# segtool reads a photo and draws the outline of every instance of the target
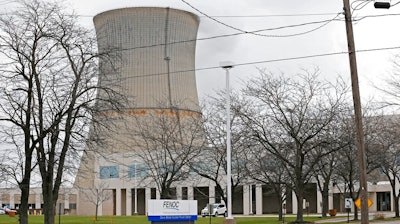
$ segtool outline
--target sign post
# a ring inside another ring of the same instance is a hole
[[[176,224],[194,224],[194,221],[197,220],[197,200],[148,200],[148,221],[151,221],[152,224],[167,224],[171,223]]]
[[[351,208],[353,203],[352,198],[345,198],[345,208],[347,212],[347,223],[349,223],[349,216]]]

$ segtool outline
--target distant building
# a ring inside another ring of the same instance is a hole
[[[77,205],[78,201],[79,193],[76,189],[67,188],[61,188],[59,193],[56,207],[55,214],[68,215],[77,215]],[[6,207],[12,209],[18,210],[20,206],[21,200],[21,194],[20,189],[16,188],[2,188],[0,191],[0,204],[2,208]],[[42,189],[40,188],[31,188],[30,190],[28,202],[29,211],[29,215],[41,215],[42,213],[43,204]]]

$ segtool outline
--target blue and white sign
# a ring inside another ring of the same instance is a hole
[[[154,222],[182,221],[192,221],[197,220],[197,200],[148,200],[148,220]]]

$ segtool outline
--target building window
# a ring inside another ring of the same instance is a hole
[[[144,164],[133,164],[135,165],[130,165],[128,169],[128,177],[131,178],[139,177],[142,178],[147,176],[148,174],[148,167]]]
[[[119,178],[119,173],[118,166],[100,166],[100,179],[118,178]]]
[[[76,206],[77,208],[76,203],[70,203],[69,205],[69,209],[75,209],[76,211]]]
[[[191,175],[196,175],[198,173],[206,174],[208,175],[212,175],[213,171],[213,169],[218,166],[214,166],[210,164],[212,163],[203,162],[192,162],[191,165],[189,173]]]
[[[168,173],[178,172],[174,166],[173,164],[161,164],[158,169],[158,175],[164,175]]]

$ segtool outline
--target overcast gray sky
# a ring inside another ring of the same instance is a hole
[[[343,0],[238,0],[88,0],[65,0],[64,3],[78,14],[85,16],[80,17],[83,24],[93,27],[92,17],[101,12],[117,8],[126,7],[148,6],[169,7],[191,11],[199,16],[201,21],[199,30],[198,38],[203,38],[236,33],[238,32],[206,17],[196,10],[201,12],[231,26],[248,31],[284,27],[306,23],[319,22],[294,28],[284,28],[260,33],[277,37],[268,37],[245,34],[208,40],[201,40],[197,41],[196,68],[200,69],[218,66],[221,61],[232,61],[238,64],[242,64],[340,52],[347,52],[346,31],[342,12]],[[357,50],[364,50],[400,46],[400,4],[396,5],[400,0],[391,0],[392,6],[389,10],[381,9],[375,9],[373,5],[374,1],[351,1],[354,8],[353,17],[360,20],[354,24],[354,32]],[[233,88],[239,88],[242,81],[259,74],[256,68],[261,68],[278,73],[294,74],[299,72],[301,68],[312,69],[317,65],[320,69],[322,75],[329,79],[340,75],[350,82],[348,55],[344,53],[334,56],[314,57],[298,60],[286,60],[237,66],[231,70],[231,84]],[[371,94],[370,82],[378,83],[380,78],[391,70],[391,65],[390,61],[400,49],[391,50],[373,51],[365,53],[358,53],[357,56],[361,93],[365,98]],[[224,70],[220,69],[210,69],[196,71],[199,95],[202,99],[207,94],[225,88]],[[306,33],[302,35],[294,34]]]

